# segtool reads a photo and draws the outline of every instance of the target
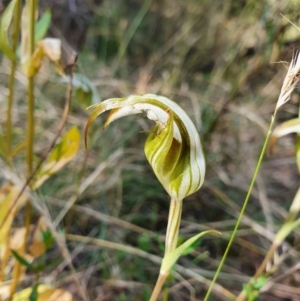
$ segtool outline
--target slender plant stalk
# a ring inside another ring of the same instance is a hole
[[[170,207],[169,212],[168,223],[166,236],[165,249],[165,257],[172,251],[177,248],[179,230],[181,218],[182,208],[182,200],[171,199]],[[151,296],[150,301],[156,301],[158,298],[162,288],[169,274],[169,270],[167,271],[161,269],[155,286]]]
[[[165,255],[167,254],[176,248],[178,240],[178,236],[181,218],[182,208],[182,200],[177,200],[171,199],[170,207],[169,212],[168,223],[166,236],[165,249]]]
[[[27,138],[27,159],[26,157],[27,163],[28,173],[29,177],[32,173],[33,167],[33,156],[34,136],[35,132],[34,111],[34,105],[35,101],[34,96],[34,76],[30,76],[28,79],[28,85],[27,89],[28,97],[28,107]],[[33,55],[35,46],[35,40],[34,42],[35,32],[35,18],[37,7],[37,0],[29,0],[29,25],[30,29],[29,34],[29,49],[30,57]],[[26,204],[26,208],[25,229],[26,229],[24,243],[22,250],[22,253],[24,253],[26,247],[27,239],[29,236],[31,217],[31,212],[32,210],[30,201],[28,200]]]
[[[35,129],[34,116],[34,78],[29,76],[28,81],[28,91],[27,89],[28,97],[28,107],[27,128],[27,154],[26,161],[27,165],[28,175],[30,175],[32,171],[33,161],[33,154],[34,134]]]
[[[26,157],[28,173],[30,175],[32,171],[33,159],[33,154],[34,134],[35,130],[34,117],[34,76],[30,76],[28,79],[27,95],[28,97],[28,107],[27,130],[27,157]],[[30,12],[29,13],[30,24],[29,39],[29,51],[31,57],[34,51],[35,21],[35,17],[37,2],[36,0],[28,0],[30,4],[29,5]]]
[[[15,76],[17,64],[17,59],[11,60],[11,65],[9,78],[8,85],[9,93],[7,101],[7,108],[6,131],[6,140],[7,160],[10,167],[12,164],[11,158],[12,148],[12,114],[14,95]],[[22,1],[18,0],[16,4],[13,19],[12,45],[12,52],[16,53],[19,41],[20,31],[20,23],[21,15]],[[8,238],[5,247],[4,253],[1,264],[1,271],[0,282],[3,282],[5,279],[5,269],[9,255],[9,236]]]
[[[33,168],[33,155],[34,135],[35,131],[34,120],[34,76],[28,77],[27,96],[28,105],[27,120],[27,148],[26,159],[28,176],[30,176],[32,172]],[[37,0],[28,0],[29,6],[29,52],[31,57],[33,53],[35,45],[34,46],[35,26],[35,17],[37,5]],[[32,209],[29,199],[26,204],[25,223],[25,229],[24,242],[21,250],[19,255],[23,256],[25,252],[27,240],[29,236],[31,217],[31,213]],[[21,264],[17,261],[15,261],[14,271],[13,276],[12,284],[10,290],[10,296],[9,301],[11,301],[13,297],[17,287],[19,280],[21,274],[22,268]]]
[[[167,277],[168,277],[168,274],[162,274],[160,273],[158,278],[154,289],[152,293],[151,297],[149,301],[156,301],[158,298],[163,286],[165,282]]]
[[[30,76],[28,79],[28,85],[27,89],[28,97],[28,105],[27,140],[27,159],[26,157],[27,163],[28,173],[29,177],[32,173],[33,167],[33,156],[34,136],[35,132],[34,111],[34,105],[35,101],[34,96],[34,76]],[[34,39],[35,35],[35,18],[37,6],[37,0],[27,0],[31,2],[29,2],[29,7],[30,11],[29,16],[30,27],[29,36],[29,49],[30,57],[34,54],[35,43]],[[23,249],[23,253],[25,250],[25,248],[29,234],[31,218],[31,212],[32,210],[30,201],[27,201],[26,208],[26,213],[25,226],[26,230],[24,244]]]
[[[207,301],[210,295],[212,289],[216,281],[225,261],[227,256],[235,237],[243,216],[249,200],[253,188],[264,156],[272,131],[276,115],[276,111],[272,117],[269,127],[268,132],[263,145],[253,176],[245,199],[243,205],[231,236],[225,251],[213,279],[209,287],[204,300],[202,301]]]
[[[17,59],[11,60],[11,65],[9,78],[8,85],[9,93],[7,103],[7,108],[6,131],[6,141],[7,157],[9,165],[11,165],[11,160],[12,138],[12,113],[14,94],[15,75],[17,64]],[[19,41],[20,31],[20,25],[21,13],[22,1],[18,0],[15,8],[13,21],[12,44],[12,52],[16,53]]]

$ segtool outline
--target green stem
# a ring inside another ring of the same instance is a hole
[[[7,155],[8,163],[11,165],[11,152],[12,146],[11,148],[12,142],[12,113],[14,94],[15,75],[17,63],[17,59],[13,59],[11,62],[10,74],[8,84],[9,93],[7,103],[7,109],[6,132]],[[22,5],[22,1],[18,0],[15,8],[13,21],[12,44],[12,52],[16,53],[19,41],[20,29],[21,9]]]
[[[165,253],[164,258],[172,251],[177,248],[179,230],[181,218],[182,208],[182,200],[171,199],[168,222],[165,245]],[[150,301],[156,301],[158,298],[162,288],[169,274],[170,270],[162,270],[162,267],[161,267],[159,276],[151,296]]]
[[[34,136],[35,132],[34,113],[34,105],[35,101],[34,96],[34,76],[30,76],[28,79],[28,127],[27,132],[27,159],[26,157],[27,162],[28,174],[30,176],[33,170],[33,156]],[[37,0],[29,0],[29,23],[30,21],[29,30],[29,47],[30,59],[34,53],[35,43],[34,39],[35,35],[35,18],[37,6]],[[24,251],[26,245],[27,239],[29,235],[29,231],[31,219],[31,210],[32,212],[31,203],[27,200],[26,207],[26,220],[25,225],[26,231],[24,243]]]
[[[28,174],[30,176],[32,172],[33,168],[33,153],[34,131],[35,131],[34,126],[34,76],[28,78],[27,95],[28,99],[27,134],[27,148],[26,159]],[[37,0],[28,0],[28,4],[29,10],[29,52],[31,57],[34,51],[35,21],[35,16],[37,4]],[[20,255],[23,256],[25,252],[27,240],[29,235],[30,224],[31,218],[31,205],[28,200],[26,206],[25,223],[25,227],[26,231],[25,234],[24,243],[21,249]],[[13,276],[12,284],[11,285],[9,301],[11,301],[15,293],[19,280],[21,273],[22,268],[19,262],[15,261]]]
[[[154,289],[152,293],[151,297],[149,301],[156,301],[158,298],[163,286],[168,275],[169,274],[164,274],[160,273],[158,278]]]
[[[169,212],[168,223],[166,236],[165,247],[165,256],[177,247],[179,229],[180,225],[182,209],[182,200],[177,200],[171,199],[170,207]]]
[[[35,132],[34,111],[34,105],[35,101],[34,96],[34,76],[30,76],[28,79],[28,117],[27,140],[27,158],[26,156],[28,173],[29,177],[32,173],[33,167],[33,158],[34,136]],[[31,58],[34,52],[35,44],[34,38],[35,36],[35,18],[37,6],[37,0],[29,0],[29,23],[30,21],[29,30],[29,53]],[[31,203],[27,200],[26,209],[26,221],[25,225],[26,229],[26,233],[25,237],[26,237],[24,244],[26,245],[26,242],[29,235],[29,230],[31,218],[31,210],[32,212]]]
[[[33,168],[33,156],[34,134],[35,130],[34,123],[34,76],[28,77],[27,95],[28,99],[27,134],[27,151],[26,155],[27,171],[30,178]],[[29,49],[30,59],[34,51],[35,21],[35,17],[37,4],[37,0],[28,0],[28,4],[29,12]],[[25,227],[26,231],[25,234],[24,243],[21,250],[20,255],[23,256],[26,248],[27,238],[28,240],[30,226],[31,216],[31,205],[28,200],[26,206],[25,223]],[[20,263],[16,261],[14,268],[13,280],[11,285],[10,296],[10,301],[11,301],[13,297],[17,287],[21,273],[21,267]]]
[[[26,159],[28,172],[29,176],[32,172],[33,158],[34,132],[35,132],[34,115],[34,76],[30,76],[28,79],[28,88],[27,92],[28,98],[28,105],[27,138],[27,155]],[[35,21],[35,17],[37,2],[36,0],[29,0],[29,17],[30,21],[29,36],[29,52],[31,57],[34,51]]]
[[[275,116],[272,116],[267,135],[264,142],[255,170],[254,174],[252,178],[250,186],[245,199],[236,224],[229,241],[225,251],[213,279],[209,287],[204,300],[202,301],[207,301],[211,292],[212,288],[216,281],[225,261],[232,244],[234,240],[235,236],[240,224],[246,208],[253,188],[260,168],[263,159],[272,131],[273,126],[275,119],[276,111],[274,115]]]
[[[34,135],[35,130],[34,117],[34,91],[33,93],[34,87],[34,78],[29,76],[28,81],[28,92],[27,90],[28,96],[28,110],[27,129],[28,127],[27,134],[27,156],[26,158],[28,173],[30,175],[32,171],[33,161],[33,155]]]

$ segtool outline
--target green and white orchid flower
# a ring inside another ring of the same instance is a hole
[[[197,191],[203,183],[205,172],[205,162],[199,135],[192,121],[181,107],[171,100],[165,97],[152,94],[141,95],[132,95],[127,98],[112,98],[90,107],[94,109],[86,127],[86,134],[92,122],[101,114],[106,111],[111,110],[111,111],[104,125],[104,128],[117,119],[124,116],[146,112],[148,118],[156,123],[155,127],[148,137],[145,144],[145,154],[157,177],[172,199],[181,200],[187,196]]]
[[[182,208],[182,200],[189,195],[197,191],[203,183],[205,174],[205,162],[199,135],[192,121],[181,107],[171,100],[165,97],[152,94],[144,95],[132,95],[126,98],[112,98],[90,107],[94,109],[88,121],[85,131],[85,143],[87,146],[87,133],[90,126],[97,117],[104,112],[110,110],[110,112],[104,124],[104,129],[113,121],[124,116],[142,113],[146,113],[148,118],[156,123],[156,125],[147,138],[144,149],[146,156],[158,179],[170,196],[171,200],[166,237],[165,250],[165,254],[157,283],[151,297],[150,301],[156,300],[163,284],[170,271],[172,266],[183,252],[187,248],[197,239],[203,235],[215,231],[206,231],[193,237],[177,248],[178,237]]]

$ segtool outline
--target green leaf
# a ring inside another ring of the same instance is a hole
[[[173,265],[174,265],[181,255],[183,255],[186,250],[197,240],[201,237],[208,234],[215,234],[220,235],[221,233],[217,231],[213,230],[209,230],[202,232],[189,239],[184,243],[169,253],[165,256],[162,262],[161,271],[169,271]]]
[[[255,301],[259,295],[259,291],[266,283],[268,279],[264,276],[260,276],[258,279],[251,279],[248,284],[243,284],[243,291],[245,292],[248,299],[247,300],[251,301]]]
[[[260,276],[259,278],[255,280],[253,279],[251,280],[251,284],[253,288],[253,289],[258,291],[259,290],[266,284],[267,280],[268,279],[264,276]]]
[[[23,257],[16,252],[17,251],[11,250],[12,255],[13,255],[18,262],[22,265],[34,271],[35,271],[35,267],[30,263]]]
[[[36,283],[33,288],[31,292],[29,297],[29,301],[37,301],[38,297],[38,285],[40,284]]]
[[[244,283],[243,286],[243,290],[246,294],[247,297],[250,297],[251,293],[251,289],[247,283]]]
[[[16,55],[13,51],[9,43],[8,35],[8,31],[12,21],[15,7],[17,0],[12,0],[7,7],[2,16],[0,26],[0,48],[7,57],[12,60],[16,59]]]
[[[186,255],[190,254],[191,253],[201,244],[201,240],[198,240],[193,243],[193,244],[186,248],[186,250],[184,250],[182,254],[183,256]]]
[[[42,235],[42,239],[46,250],[50,248],[54,245],[55,240],[53,236],[51,231],[48,229],[45,231],[44,232],[41,228]]]
[[[45,36],[50,26],[51,22],[51,11],[48,9],[47,9],[39,20],[36,22],[35,27],[35,43],[36,43],[43,39]]]
[[[50,177],[57,172],[66,164],[77,154],[80,144],[80,133],[77,127],[72,127],[62,138],[60,142],[56,146],[53,150],[44,164],[43,164],[36,177],[36,181],[33,186],[34,190],[39,187]]]
[[[91,80],[85,76],[77,73],[73,75],[72,82],[73,87],[75,91],[75,95],[80,104],[87,106],[94,104],[95,104],[101,101],[101,99],[97,90],[97,89]],[[60,80],[60,82],[68,84],[70,80],[69,76],[66,76]]]

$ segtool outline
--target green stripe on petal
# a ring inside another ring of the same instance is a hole
[[[162,126],[157,125],[148,137],[146,141],[144,150],[147,158],[155,173],[157,177],[169,194],[170,194],[170,178],[174,169],[175,169],[177,161],[180,155],[181,148],[181,144],[174,137],[174,128],[173,115],[171,112],[169,119],[162,129],[161,128]]]

